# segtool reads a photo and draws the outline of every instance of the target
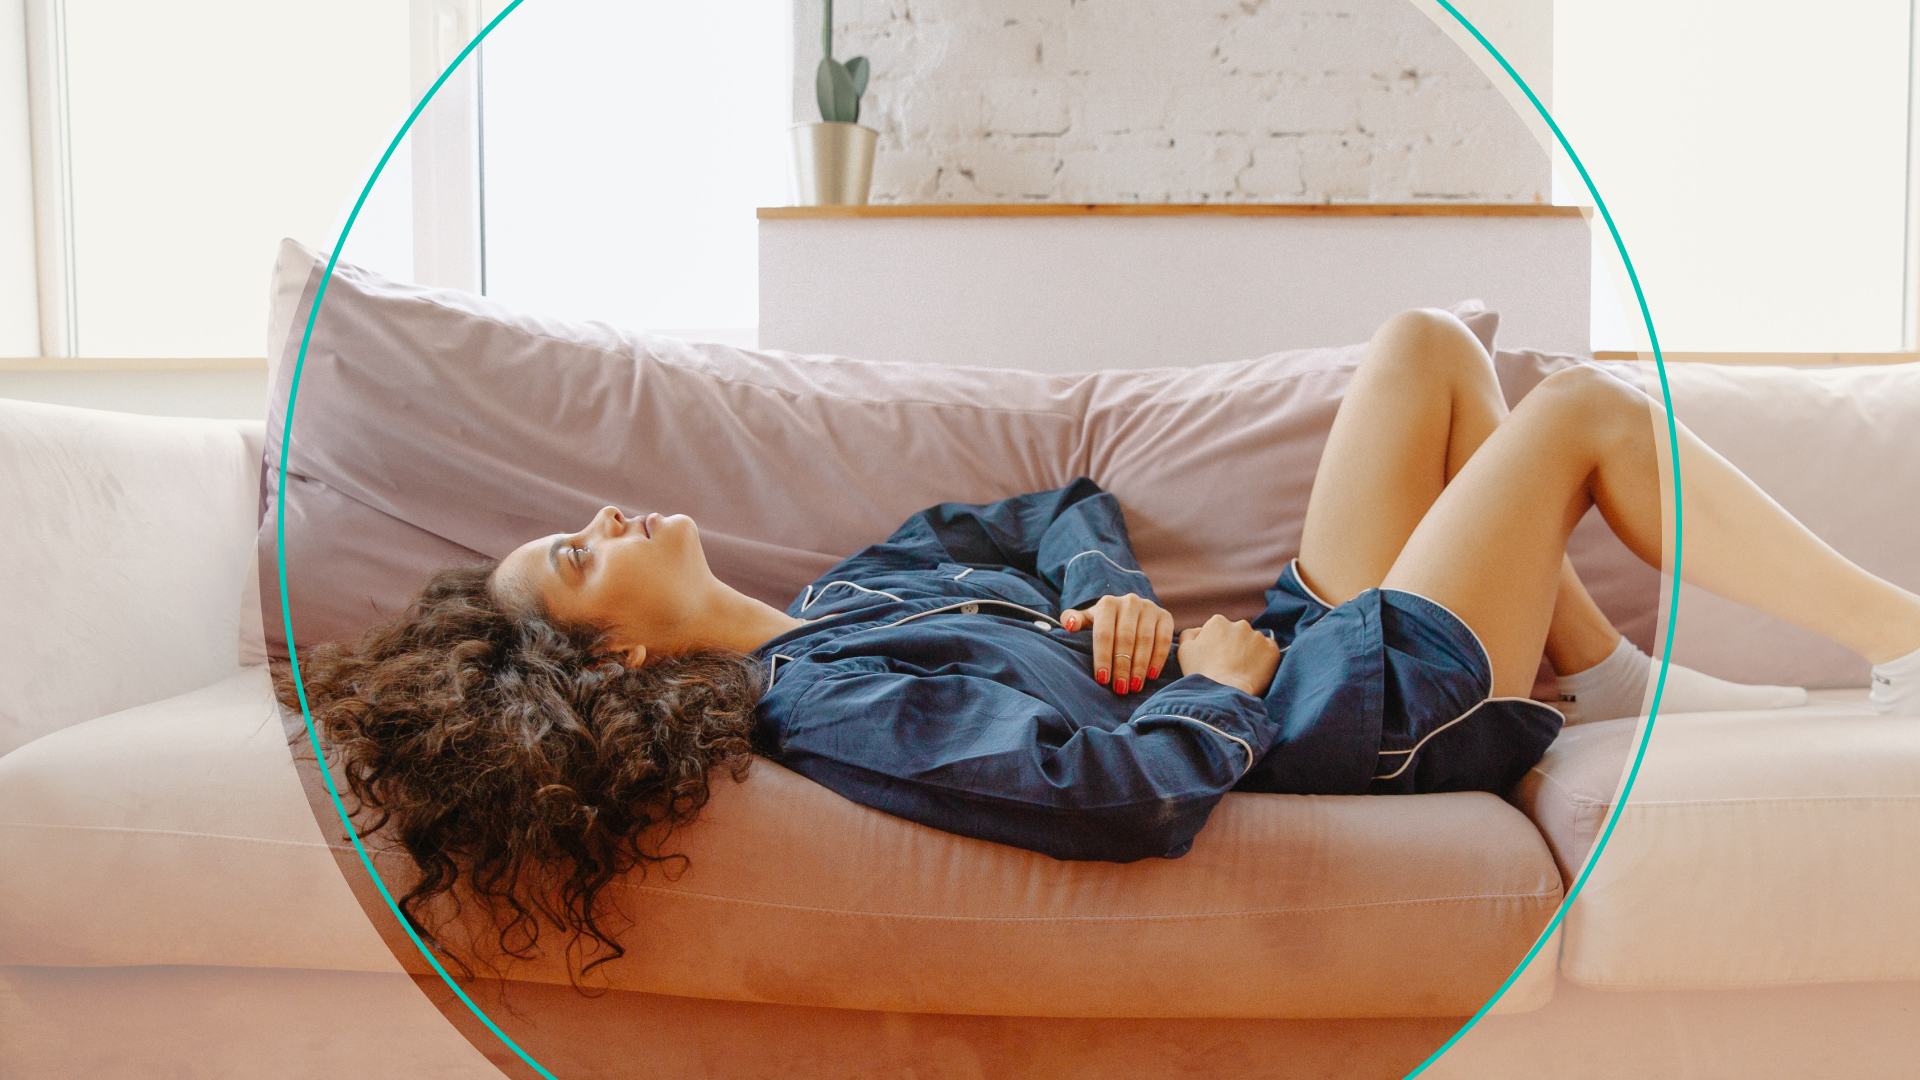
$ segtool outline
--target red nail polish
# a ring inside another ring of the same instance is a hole
[[[1160,672],[1158,668],[1150,668],[1147,674],[1148,679],[1158,679]]]
[[[1114,689],[1117,694],[1124,696],[1127,694],[1127,684],[1123,681],[1115,684]]]
[[[1134,676],[1130,685],[1130,691],[1138,691],[1143,688],[1144,679],[1139,676]]]
[[[1096,670],[1095,677],[1097,682],[1103,685],[1108,683],[1110,676],[1109,671],[1104,668]]]

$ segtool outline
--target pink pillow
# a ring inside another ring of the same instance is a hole
[[[912,512],[941,500],[986,501],[1091,476],[1120,497],[1141,564],[1183,626],[1217,611],[1248,617],[1297,545],[1308,492],[1331,418],[1363,345],[1307,350],[1199,367],[1055,375],[750,351],[518,314],[480,296],[401,285],[340,263],[325,298],[302,373],[288,464],[287,565],[297,641],[342,640],[403,605],[432,569],[465,559],[500,556],[526,540],[583,524],[602,504],[693,514],[717,575],[779,607],[838,559],[885,536]],[[321,264],[283,258],[280,274],[306,273],[306,290],[290,316],[268,428],[266,498],[274,496],[286,395]],[[284,656],[274,559],[275,513],[267,505],[260,534],[268,642]],[[1498,316],[1473,303],[1458,309],[1490,346]]]

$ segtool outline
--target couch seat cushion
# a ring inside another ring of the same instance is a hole
[[[1500,984],[1553,913],[1562,889],[1540,834],[1509,804],[1486,794],[1330,798],[1229,794],[1187,857],[1126,864],[1069,863],[925,828],[855,805],[771,763],[757,761],[744,784],[720,780],[705,816],[677,840],[691,865],[670,880],[659,872],[613,890],[637,923],[621,937],[632,951],[588,980],[620,989],[724,999],[881,1010],[1012,1015],[1290,1017],[1455,1016],[1471,1013]],[[320,837],[259,669],[205,690],[75,726],[0,760],[0,963],[69,966],[177,964],[391,970],[395,961],[370,928],[377,922],[409,970],[427,971],[368,889],[334,819]],[[509,967],[512,977],[565,984],[555,937],[546,958]],[[405,888],[406,860],[380,859],[395,890]]]
[[[209,965],[391,971],[398,968],[343,879],[303,794],[263,665],[202,689],[75,725],[0,757],[0,963],[54,966]]]
[[[1864,702],[1864,691],[1823,691],[1806,707],[1768,712],[1675,714],[1659,716],[1627,806],[1566,919],[1561,971],[1582,984],[1612,988],[1661,989],[1920,979],[1920,936],[1913,932],[1912,890],[1920,878],[1920,719],[1876,716]],[[1520,787],[1516,799],[1541,827],[1568,882],[1578,874],[1605,822],[1637,737],[1637,720],[1625,719],[1568,728]]]

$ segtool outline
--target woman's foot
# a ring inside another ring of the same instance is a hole
[[[1869,699],[1879,713],[1889,715],[1920,715],[1920,649],[1903,656],[1873,666]]]
[[[1559,677],[1560,708],[1571,724],[1642,715],[1648,681],[1658,668],[1653,660],[1623,636],[1611,655],[1593,668]],[[1766,710],[1806,705],[1808,693],[1800,687],[1740,684],[1720,679],[1677,664],[1669,664],[1659,705],[1661,713]],[[1914,673],[1905,681],[1916,708],[1920,706],[1920,653],[1912,657]]]

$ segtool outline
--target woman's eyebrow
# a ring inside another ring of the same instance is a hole
[[[547,560],[556,577],[561,576],[561,568],[558,554],[560,549],[565,543],[568,538],[564,535],[556,537],[547,547]]]

